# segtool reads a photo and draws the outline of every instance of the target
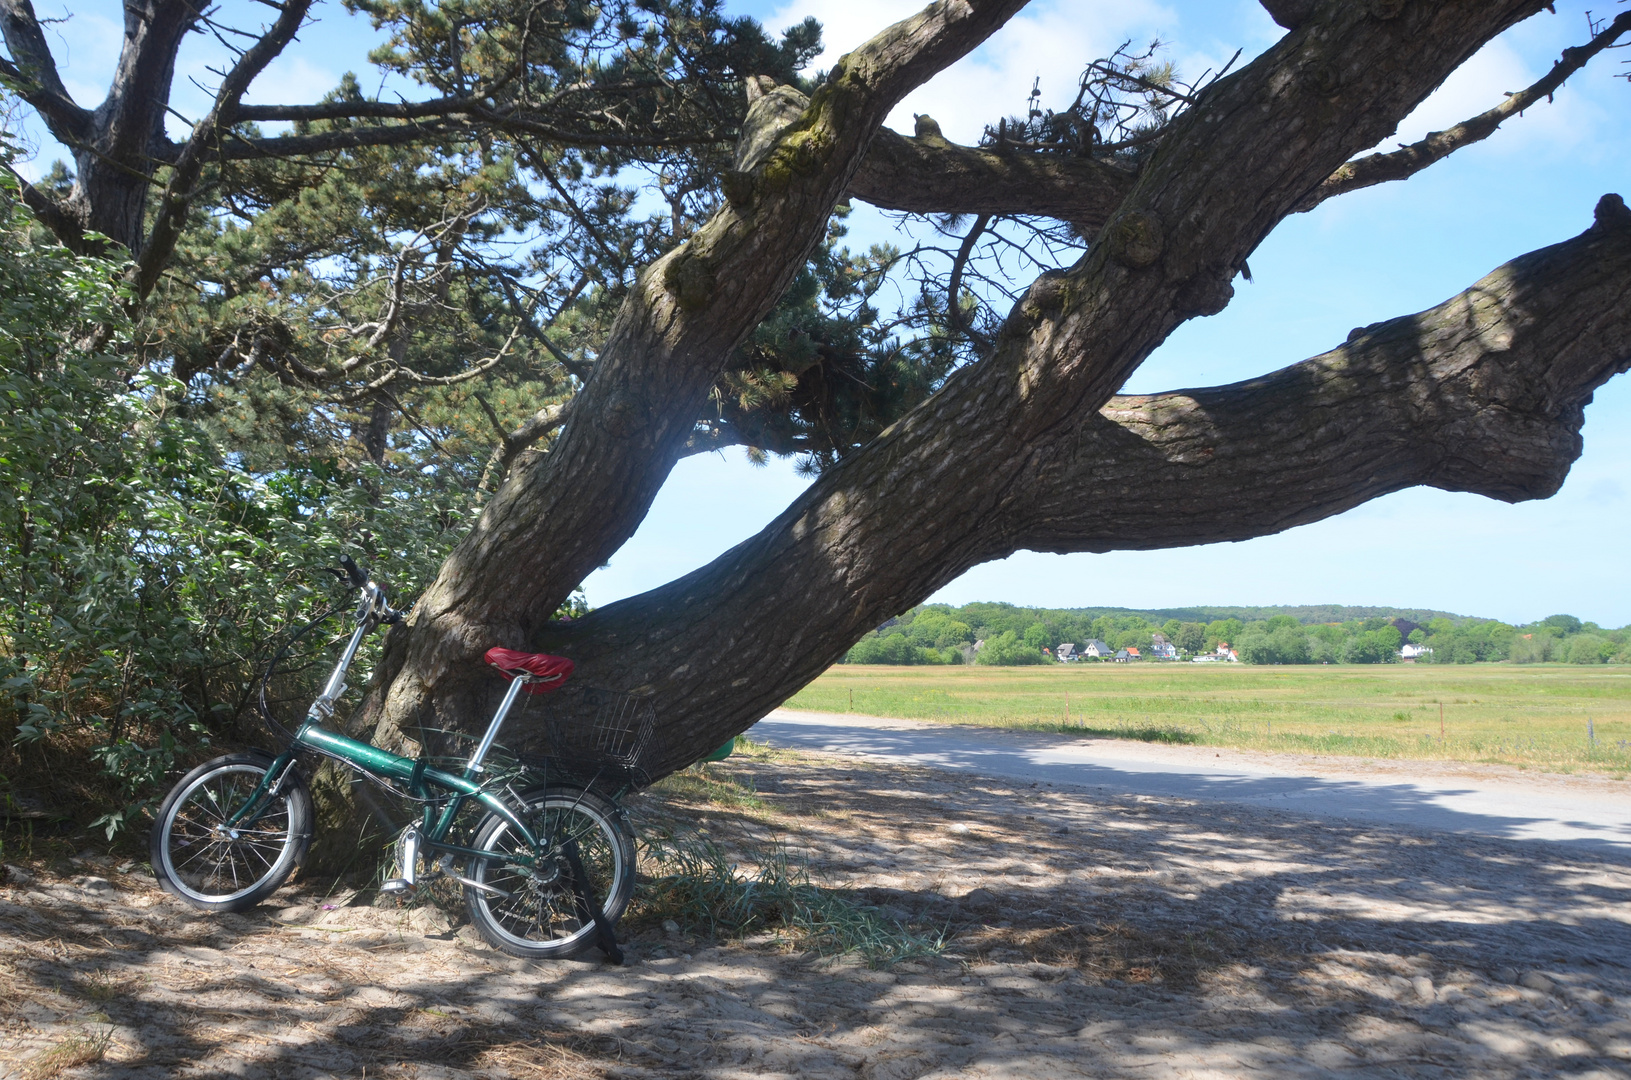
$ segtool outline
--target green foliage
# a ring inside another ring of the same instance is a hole
[[[934,664],[946,662],[942,655],[933,649],[915,645],[904,632],[885,636],[870,636],[855,645],[847,655],[847,662],[866,664]]]
[[[1560,614],[1547,617],[1539,622],[1538,626],[1551,628],[1557,632],[1559,636],[1567,636],[1580,633],[1583,627],[1582,621],[1574,616],[1565,614]]]
[[[131,364],[124,346],[128,330],[116,264],[72,254],[44,237],[18,200],[14,182],[0,172],[0,455],[8,483],[0,487],[0,723],[10,730],[13,781],[31,771],[49,776],[61,800],[102,812],[96,823],[113,836],[152,803],[166,774],[228,733],[241,737],[258,671],[287,626],[330,600],[309,568],[332,565],[339,550],[361,543],[360,555],[399,586],[412,586],[434,573],[468,507],[458,498],[431,499],[386,471],[325,464],[255,476],[229,466],[201,427],[174,406],[177,384]],[[53,767],[90,761],[94,769]]]
[[[1179,625],[1177,632],[1170,636],[1178,649],[1184,652],[1193,654],[1203,651],[1206,643],[1206,628],[1200,624],[1193,622],[1184,622]]]
[[[1293,620],[1275,625],[1282,616],[1272,620],[1251,624],[1245,628],[1233,645],[1242,661],[1255,664],[1300,664],[1309,662],[1311,653],[1308,634]]]
[[[975,663],[986,665],[1011,666],[1041,664],[1044,659],[1039,646],[1034,646],[1011,630],[1007,630],[993,637],[987,638],[975,656]]]
[[[715,415],[704,418],[704,439],[743,443],[755,452],[798,456],[801,472],[818,473],[880,433],[889,424],[936,391],[954,367],[959,356],[944,338],[930,335],[902,342],[895,321],[882,320],[873,300],[901,253],[879,245],[860,255],[838,246],[847,209],[836,212],[827,237],[769,316],[738,351],[714,391]]]
[[[1508,660],[1516,629],[1505,624],[1492,621],[1457,626],[1444,619],[1435,619],[1425,627],[1429,631],[1428,642],[1433,651],[1430,658],[1433,663],[1472,663]]]
[[[1208,648],[1215,648],[1219,643],[1236,641],[1240,635],[1244,625],[1239,619],[1232,618],[1211,621],[1206,627],[1205,632],[1206,644]]]
[[[1350,638],[1344,648],[1343,659],[1349,663],[1391,663],[1397,660],[1402,637],[1396,627],[1385,626],[1374,629],[1364,630]]]
[[[1610,639],[1596,634],[1582,633],[1569,639],[1565,647],[1560,650],[1560,658],[1574,664],[1597,664],[1607,662],[1618,650]]]

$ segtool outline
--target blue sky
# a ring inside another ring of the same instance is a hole
[[[1631,526],[1631,380],[1605,386],[1587,412],[1584,453],[1561,492],[1550,500],[1510,506],[1468,495],[1413,488],[1327,521],[1252,541],[1171,551],[1059,556],[1025,553],[975,568],[933,598],[946,601],[997,600],[1053,606],[1348,603],[1430,607],[1521,622],[1564,611],[1607,625],[1631,624],[1631,562],[1619,554]],[[1556,96],[1490,138],[1409,181],[1347,196],[1283,223],[1251,259],[1255,282],[1242,284],[1226,312],[1182,326],[1125,388],[1146,392],[1235,381],[1297,361],[1341,342],[1350,328],[1435,305],[1515,255],[1574,235],[1590,224],[1593,204],[1604,191],[1631,192],[1631,91],[1619,53],[1601,56]],[[915,93],[890,118],[891,127],[910,132],[912,112],[930,112],[950,138],[971,142],[985,122],[1019,110],[1035,78],[1050,101],[1068,95],[1083,64],[1127,41],[1163,40],[1184,74],[1218,66],[1240,47],[1248,59],[1280,33],[1254,1],[1037,0],[980,50]],[[637,535],[585,584],[596,605],[644,590],[705,563],[771,520],[805,485],[784,461],[756,468],[736,451],[690,459],[679,465]],[[1563,2],[1491,43],[1401,126],[1397,139],[1408,140],[1481,111],[1540,76],[1564,47],[1586,40],[1585,3]],[[330,88],[345,69],[361,70],[374,35],[365,22],[325,3],[319,19],[252,90],[252,101],[310,101]],[[116,4],[42,0],[41,16],[72,12],[72,22],[54,28],[67,83],[82,105],[99,101],[116,53],[120,26]],[[918,0],[795,0],[730,5],[778,29],[812,13],[826,24],[829,52],[819,66],[920,5]],[[204,99],[188,80],[213,86],[218,54],[208,39],[195,37],[182,57],[175,105],[196,116]],[[883,216],[859,207],[850,224],[854,246],[897,238]],[[224,14],[266,10],[233,0]],[[42,144],[39,166],[49,164],[53,148]]]

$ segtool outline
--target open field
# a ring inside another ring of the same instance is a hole
[[[1369,665],[1266,667],[1229,664],[1081,664],[1021,668],[836,665],[786,703],[787,708],[1045,730],[1176,743],[1377,757],[1493,762],[1563,771],[1592,770],[1622,777],[1631,772],[1631,668],[1558,665]]]

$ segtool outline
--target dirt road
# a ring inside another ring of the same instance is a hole
[[[1201,746],[1177,746],[1107,738],[1081,738],[1015,730],[778,709],[750,730],[754,738],[779,747],[812,750],[1031,781],[1071,784],[1107,794],[1218,800],[1318,815],[1510,839],[1559,841],[1631,851],[1631,782],[1598,775],[1547,774],[1506,767],[1409,760],[1277,754]]]
[[[242,916],[204,917],[159,894],[135,866],[122,873],[91,858],[25,867],[0,888],[0,1071],[15,1077],[446,1077],[833,1078],[869,1080],[1090,1077],[1622,1077],[1631,1075],[1631,856],[1615,850],[1506,841],[1288,815],[1219,802],[1103,796],[937,771],[809,755],[727,761],[717,774],[759,789],[732,804],[676,794],[647,796],[646,819],[670,813],[730,845],[785,841],[829,884],[907,924],[950,935],[944,956],[873,972],[854,960],[821,961],[759,938],[713,942],[695,930],[665,933],[653,912],[629,942],[630,966],[512,963],[436,915],[354,906],[350,895],[280,893],[278,904]]]

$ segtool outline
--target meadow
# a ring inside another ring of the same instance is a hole
[[[1631,667],[1555,665],[1375,665],[1267,666],[1173,663],[1082,663],[1033,667],[944,667],[834,666],[785,704],[794,709],[976,724],[1180,744],[1227,746],[1282,752],[1503,763],[1563,772],[1586,770],[1624,777],[1631,772]]]

